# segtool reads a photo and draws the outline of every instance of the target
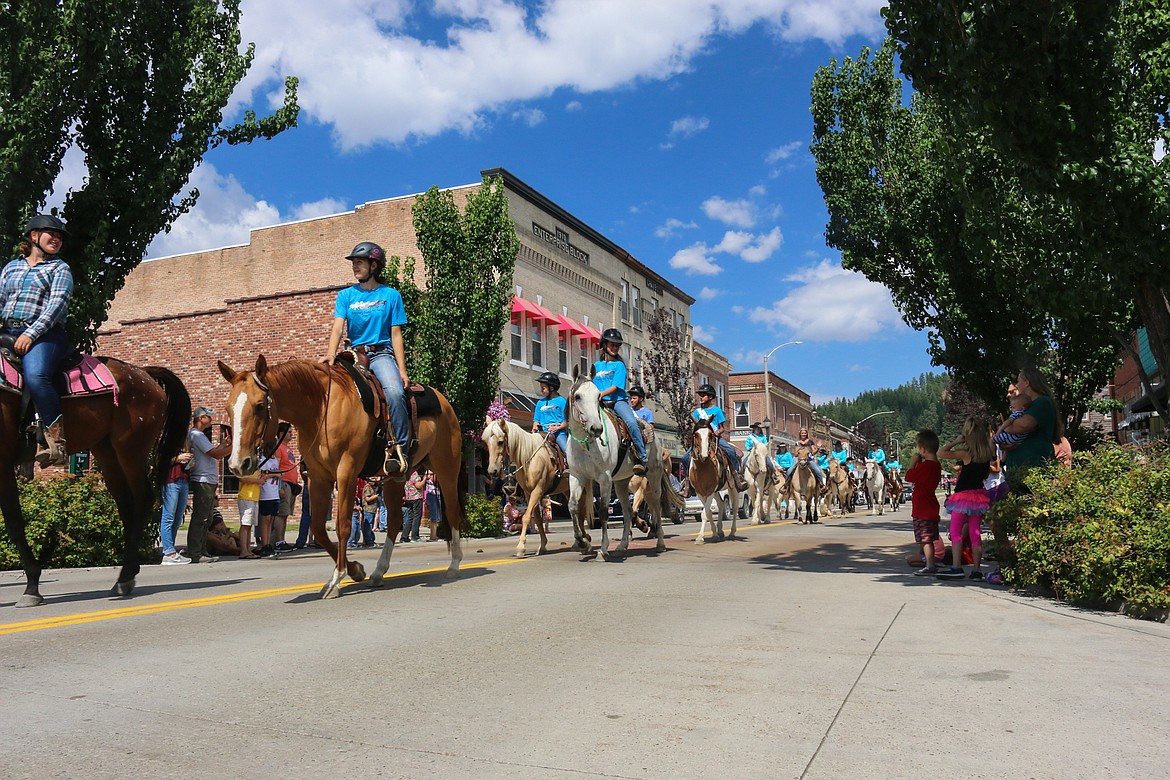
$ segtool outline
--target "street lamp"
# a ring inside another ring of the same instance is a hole
[[[778,345],[765,354],[763,361],[764,373],[764,387],[765,393],[764,397],[765,415],[763,422],[764,427],[767,429],[769,442],[771,438],[771,433],[770,428],[771,424],[770,417],[771,408],[770,389],[770,380],[768,366],[768,359],[779,349],[786,346],[803,344],[803,341],[792,341]]]
[[[868,420],[880,415],[892,414],[896,413],[892,410],[882,410],[874,413],[853,424],[852,429],[855,440],[858,436],[858,426]]]
[[[900,455],[901,441],[900,436],[905,432],[897,431],[890,431],[888,434],[888,443],[892,445],[896,441],[898,443],[896,460],[900,463],[901,459]],[[894,434],[898,434],[899,438],[895,441]]]

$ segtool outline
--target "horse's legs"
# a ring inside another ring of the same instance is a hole
[[[569,504],[575,539],[574,549],[578,549],[581,553],[588,553],[591,549],[591,538],[586,529],[588,514],[587,503],[592,504],[592,484],[590,480],[585,480],[570,472],[570,493]]]
[[[605,510],[612,495],[613,483],[608,473],[602,473],[596,480],[599,487],[601,508]],[[601,525],[602,537],[600,545],[600,555],[603,560],[610,560],[608,528],[608,511],[603,511],[601,518]],[[624,513],[628,510],[628,496],[622,504]]]
[[[628,488],[629,480],[619,480],[614,482],[616,492],[623,511],[623,537],[613,552],[623,555],[628,548],[632,533],[633,511]]]
[[[728,537],[734,540],[739,516],[739,506],[740,496],[732,480],[728,487],[728,495],[730,504],[731,522],[731,527]]]
[[[18,487],[13,464],[0,460],[0,510],[3,514],[7,536],[16,547],[26,578],[26,586],[24,592],[16,602],[15,606],[19,608],[39,606],[45,602],[39,591],[39,582],[41,574],[41,566],[27,541],[25,523],[19,501]]]
[[[146,463],[128,462],[137,461],[141,454],[127,453],[125,458],[116,450],[109,440],[105,440],[91,447],[91,452],[100,466],[103,479],[117,507],[123,530],[121,557],[122,567],[112,591],[115,595],[128,596],[132,594],[136,577],[140,570],[138,559],[138,548],[150,503],[150,491]]]
[[[699,493],[700,500],[702,503],[702,509],[700,513],[700,530],[695,540],[695,544],[705,544],[708,525],[711,521],[710,505],[711,501],[711,497]]]
[[[369,580],[372,587],[382,587],[384,580],[384,576],[389,568],[396,540],[400,537],[403,524],[403,517],[402,513],[404,494],[404,484],[395,480],[387,479],[383,483],[383,501],[387,511],[386,539],[381,553]]]

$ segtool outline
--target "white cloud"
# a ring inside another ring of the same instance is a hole
[[[579,101],[573,100],[565,105],[565,110],[569,112],[574,112],[583,110],[583,104]]]
[[[756,213],[755,206],[749,201],[744,199],[728,200],[718,196],[714,196],[702,202],[702,210],[707,217],[732,226],[748,228],[754,226],[756,219]]]
[[[688,275],[715,275],[722,272],[723,268],[714,262],[708,254],[709,250],[704,243],[698,243],[687,248],[680,250],[670,259],[669,264],[671,268],[684,271]]]
[[[747,310],[741,305],[737,304],[730,307],[730,309],[734,314],[741,315]]]
[[[810,341],[832,341],[859,342],[906,328],[885,286],[869,281],[859,273],[846,270],[827,259],[786,279],[801,284],[770,307],[756,307],[748,314],[751,320],[789,333],[792,338]]]
[[[712,327],[706,327],[699,325],[693,325],[692,330],[693,339],[705,344],[710,344],[714,342],[719,329]]]
[[[766,185],[758,184],[749,189],[749,195],[755,198],[763,197],[767,192]]]
[[[685,230],[697,229],[698,225],[693,222],[684,222],[675,218],[670,218],[663,224],[655,229],[655,235],[659,238],[671,238],[677,235],[678,231]]]
[[[542,110],[534,108],[527,108],[517,110],[512,113],[512,118],[521,122],[529,127],[535,127],[543,123],[546,117]]]
[[[698,299],[705,301],[710,301],[722,294],[722,290],[715,289],[704,285],[697,295]]]
[[[741,258],[750,263],[759,263],[769,258],[781,246],[783,239],[780,229],[777,227],[768,233],[753,238],[753,243],[739,252]]]
[[[304,204],[294,207],[291,218],[295,220],[302,220],[341,213],[348,210],[348,204],[344,201],[334,198],[325,198],[320,200]]]
[[[668,136],[672,138],[682,137],[683,138],[690,138],[703,131],[708,129],[710,123],[708,117],[695,117],[687,116],[674,121],[671,126]]]
[[[801,141],[792,141],[768,152],[765,157],[765,161],[769,166],[788,159],[805,144]]]
[[[429,137],[452,129],[470,134],[507,106],[548,96],[563,88],[586,94],[618,88],[641,79],[663,80],[685,71],[716,37],[736,35],[761,22],[788,43],[817,39],[839,44],[848,35],[880,36],[883,28],[879,12],[884,0],[660,0],[631,3],[620,0],[549,0],[536,6],[514,0],[437,0],[429,4],[405,0],[285,0],[280,3],[244,0],[241,26],[244,40],[257,43],[254,65],[234,96],[232,111],[260,101],[275,106],[281,101],[283,76],[297,74],[303,119],[331,125],[342,150]],[[424,26],[437,34],[415,38],[415,31]]]

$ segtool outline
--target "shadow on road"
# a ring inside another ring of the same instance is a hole
[[[788,552],[777,552],[751,558],[748,562],[772,569],[782,570],[822,572],[872,572],[882,570],[892,573],[911,573],[904,560],[908,549],[902,546],[866,547],[861,548],[841,543],[827,543]]]
[[[224,579],[204,582],[179,582],[163,584],[137,584],[131,596],[127,597],[115,595],[112,591],[115,574],[108,588],[64,594],[57,594],[52,591],[53,580],[41,580],[41,592],[45,599],[45,604],[63,604],[87,601],[106,601],[129,602],[144,596],[177,592],[189,593],[193,591],[210,589],[256,581],[262,579],[257,577]],[[0,609],[13,606],[16,601],[0,601]],[[23,579],[20,583],[23,592],[24,583]]]

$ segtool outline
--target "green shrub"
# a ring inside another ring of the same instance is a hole
[[[465,511],[469,528],[468,537],[473,538],[496,537],[503,535],[503,524],[502,505],[499,497],[476,494],[467,494],[466,499],[466,506]]]
[[[1164,445],[1143,451],[1104,443],[1091,451],[1076,454],[1072,469],[1055,464],[1048,468],[1031,470],[1025,480],[1033,496],[1013,496],[995,505],[989,516],[1014,543],[1005,574],[1013,585],[1046,587],[1063,600],[1092,607],[1114,607],[1124,604],[1131,615],[1160,617],[1170,606],[1170,452]]]
[[[123,528],[115,505],[100,476],[93,472],[80,476],[61,476],[46,480],[19,480],[20,500],[26,522],[26,536],[34,554],[45,568],[60,568],[117,565],[120,561]],[[148,562],[155,559],[155,546],[158,536],[158,515],[155,511],[148,520],[139,548],[139,561]],[[0,528],[0,569],[21,569],[21,564],[17,550],[4,531]]]

